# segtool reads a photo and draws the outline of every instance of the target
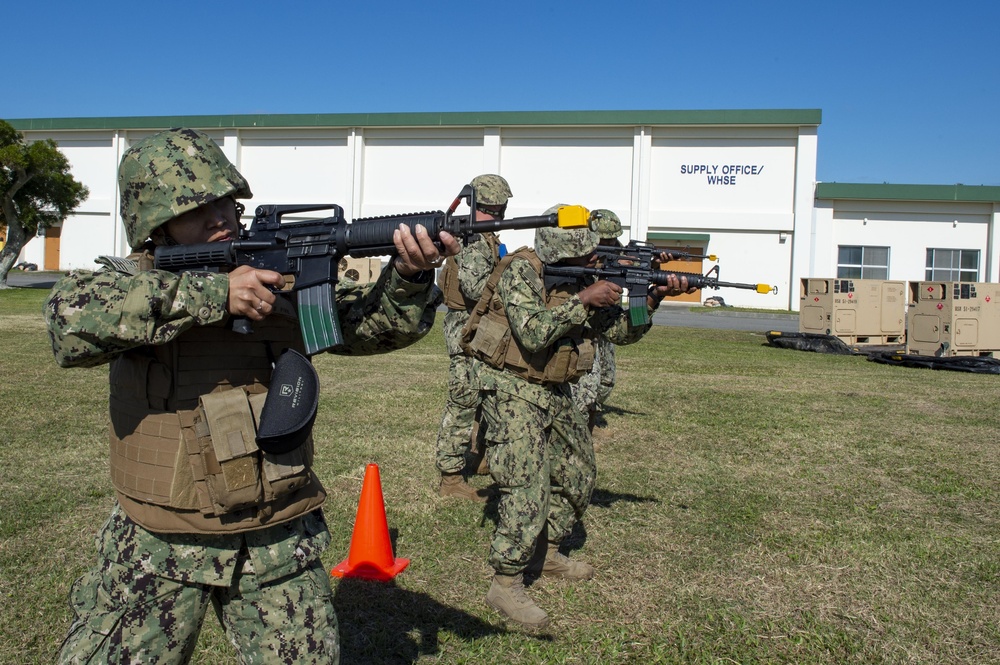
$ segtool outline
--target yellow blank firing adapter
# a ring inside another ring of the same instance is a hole
[[[582,206],[575,205],[569,206],[562,206],[558,208],[558,227],[563,228],[580,228],[589,226],[589,220],[590,212]]]
[[[756,292],[762,294],[772,293],[777,295],[778,291],[777,286],[772,286],[765,284],[756,284]]]

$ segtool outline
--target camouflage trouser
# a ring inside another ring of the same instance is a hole
[[[209,607],[213,607],[242,663],[339,663],[339,636],[329,576],[318,559],[292,574],[261,585],[244,553],[229,587],[176,581],[141,570],[143,561],[128,567],[104,557],[99,566],[76,581],[70,593],[70,602],[76,617],[62,646],[58,663],[189,663],[198,635]],[[101,538],[115,538],[116,521],[112,518]]]
[[[448,397],[436,442],[436,466],[441,473],[458,473],[466,466],[465,453],[469,449],[475,420],[480,401],[478,386],[475,376],[475,367],[478,361],[464,355],[450,355]]]
[[[579,410],[585,414],[589,414],[594,411],[600,411],[614,388],[616,377],[615,345],[602,338],[597,343],[593,369],[571,386],[574,402]]]
[[[609,397],[616,383],[616,352],[614,344],[603,340],[599,347],[600,359],[600,379],[599,386],[597,390],[597,401],[598,409],[600,410]]]
[[[484,391],[482,405],[483,417],[488,427],[488,458],[491,475],[501,488],[497,524],[491,544],[489,564],[500,573],[515,574],[524,570],[533,554],[540,535],[545,532],[548,541],[558,543],[568,536],[577,520],[581,519],[590,501],[596,480],[596,460],[586,418],[574,405],[567,386],[548,391],[550,399],[541,405],[504,392]]]

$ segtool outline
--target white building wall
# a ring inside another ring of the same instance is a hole
[[[763,296],[752,291],[724,288],[718,292],[728,304],[779,309],[790,307],[791,254],[795,224],[796,193],[801,186],[811,191],[815,170],[800,173],[798,167],[799,131],[795,128],[680,128],[654,128],[649,159],[649,195],[647,233],[709,234],[706,253],[719,255],[721,280],[730,282],[771,284],[778,287],[779,296]],[[809,179],[800,185],[798,177]]]
[[[482,128],[422,129],[389,129],[369,128],[362,131],[363,149],[356,175],[360,183],[360,199],[354,203],[354,213],[350,218],[447,209],[463,186],[482,171],[484,163],[487,159]]]
[[[814,218],[816,171],[818,152],[818,133],[816,127],[802,127],[799,133],[797,147],[797,156],[794,201],[794,226],[790,238],[779,235],[779,242],[790,244],[790,282],[785,292],[788,309],[798,310],[798,291],[801,278],[812,275],[812,247],[811,240]]]
[[[589,209],[604,208],[615,211],[627,226],[631,211],[633,129],[629,128],[505,128],[501,135],[501,172],[510,184],[514,196],[508,204],[507,217],[537,215],[556,204],[583,205]],[[511,250],[533,243],[534,231],[504,231],[501,239]]]
[[[995,217],[994,204],[969,202],[928,202],[838,200],[818,202],[815,210],[817,223],[813,244],[813,267],[808,276],[830,278],[837,276],[838,248],[845,245],[859,246],[882,246],[890,248],[889,280],[920,281],[925,279],[926,249],[967,249],[980,250],[980,281],[996,281],[988,269],[990,229]]]

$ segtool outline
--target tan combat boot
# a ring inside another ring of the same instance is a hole
[[[459,473],[453,474],[442,474],[439,489],[439,495],[443,497],[452,497],[466,499],[478,502],[487,502],[487,493],[483,490],[477,490],[468,484],[464,477]]]
[[[558,543],[548,543],[541,571],[541,575],[561,578],[573,581],[588,580],[594,577],[595,571],[594,567],[587,563],[578,561],[574,561],[559,552]]]
[[[549,624],[549,619],[546,613],[540,608],[526,595],[523,584],[523,574],[507,575],[496,573],[486,597],[487,604],[511,620],[528,628],[543,628]]]

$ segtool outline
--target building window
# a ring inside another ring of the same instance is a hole
[[[925,279],[935,281],[968,282],[979,282],[979,250],[945,249],[930,249],[926,250],[926,266]]]
[[[848,246],[840,245],[838,249],[838,259],[837,278],[868,279],[888,279],[889,255],[889,247],[861,246]]]

